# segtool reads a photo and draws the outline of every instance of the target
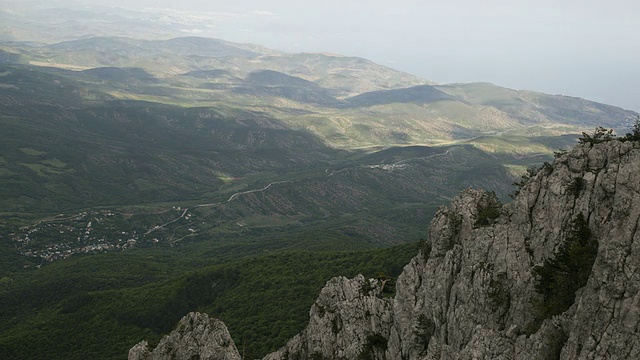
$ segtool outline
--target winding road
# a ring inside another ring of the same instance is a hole
[[[214,203],[205,204],[201,204],[194,206],[195,208],[202,207],[208,207],[220,205],[231,202],[232,201],[236,198],[241,195],[257,192],[261,192],[265,191],[271,187],[272,185],[282,183],[288,183],[292,181],[287,180],[285,181],[278,181],[270,183],[263,188],[239,192],[232,194],[229,198],[229,199],[224,202]]]
[[[220,205],[228,203],[234,200],[239,196],[251,193],[262,192],[267,190],[275,184],[284,183],[288,183],[292,181],[287,180],[285,181],[280,181],[272,182],[262,188],[258,189],[244,191],[235,193],[230,196],[227,200],[223,202],[203,204],[195,205],[194,208],[205,207],[211,207]],[[185,217],[189,209],[190,208],[185,208],[181,215],[175,219],[161,225],[156,225],[143,234],[147,235],[159,229],[163,229],[164,227],[173,223]]]

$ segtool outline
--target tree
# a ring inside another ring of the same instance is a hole
[[[536,291],[542,295],[542,300],[535,304],[538,311],[538,322],[551,316],[560,314],[567,310],[575,300],[575,292],[580,288],[586,285],[598,251],[598,242],[593,237],[588,225],[587,219],[581,212],[571,223],[571,229],[565,240],[556,253],[554,257],[547,259],[542,266],[536,266],[533,271],[536,278],[535,287]]]
[[[590,143],[591,145],[604,142],[609,141],[614,139],[616,135],[613,133],[613,129],[607,129],[601,126],[597,126],[592,134],[588,134],[582,131],[582,137],[577,138],[580,144]]]
[[[432,319],[431,319],[424,314],[420,314],[417,319],[417,323],[414,328],[414,332],[416,336],[417,343],[420,349],[420,355],[422,356],[426,354],[430,340],[435,332],[435,324]]]
[[[495,219],[499,217],[501,212],[502,204],[495,193],[492,191],[484,194],[483,195],[480,202],[478,203],[477,208],[478,213],[476,221],[474,225],[477,227],[488,226],[494,223]]]

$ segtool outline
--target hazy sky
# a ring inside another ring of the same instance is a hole
[[[250,42],[285,51],[323,51],[364,57],[388,66],[415,74],[440,83],[486,81],[507,87],[578,96],[640,111],[640,0],[535,0],[483,0],[415,1],[401,0],[367,1],[329,0],[315,1],[269,0],[227,1],[203,0],[75,0],[81,4],[98,4],[128,8],[164,8],[210,14],[217,20],[208,25],[216,36],[231,41]]]

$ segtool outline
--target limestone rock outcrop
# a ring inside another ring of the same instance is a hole
[[[188,360],[192,359],[209,360],[240,360],[241,358],[235,345],[226,327],[222,321],[211,318],[207,314],[197,313],[190,313],[179,321],[176,329],[168,335],[163,337],[155,349],[150,350],[146,341],[137,344],[129,351],[128,360]]]
[[[290,340],[287,345],[275,353],[266,356],[264,360],[277,359],[356,359],[360,354],[365,354],[370,358],[375,358],[383,356],[386,349],[386,344],[393,321],[392,316],[392,299],[384,297],[384,287],[381,280],[367,279],[360,275],[352,279],[338,277],[331,279],[322,290],[318,298],[311,308],[309,325],[303,332]]]

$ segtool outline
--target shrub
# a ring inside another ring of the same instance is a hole
[[[361,286],[360,291],[363,296],[369,296],[371,291],[375,289],[375,287],[374,287],[369,279],[365,279],[365,280]]]
[[[383,336],[379,334],[368,335],[366,343],[362,351],[357,358],[360,360],[366,360],[375,359],[375,354],[377,348],[381,352],[387,351],[388,345],[388,340]]]
[[[570,183],[567,188],[567,192],[577,198],[585,187],[586,186],[586,182],[583,178],[579,177],[575,177]]]
[[[577,138],[580,144],[590,143],[591,145],[604,142],[613,140],[617,136],[613,133],[613,129],[607,129],[601,126],[597,126],[592,134],[588,134],[582,131],[582,137]]]
[[[565,149],[559,149],[558,151],[554,151],[554,158],[556,158],[556,159],[566,154],[567,152],[567,150]]]
[[[495,276],[496,277],[492,276],[489,283],[488,296],[492,303],[496,308],[508,308],[511,300],[511,295],[508,288],[507,284],[507,280],[506,273],[500,273]]]
[[[431,338],[435,332],[435,323],[423,313],[418,316],[416,327],[415,325],[414,331],[416,335],[417,342],[420,348],[420,355],[424,355],[426,352]]]
[[[463,220],[461,215],[452,211],[447,212],[447,217],[452,228],[452,233],[456,234],[460,232]]]
[[[487,226],[492,224],[495,219],[499,217],[502,205],[494,192],[484,193],[482,200],[478,204],[478,213],[477,218],[475,224],[476,227]]]
[[[546,260],[543,265],[534,267],[533,271],[536,278],[535,289],[542,296],[542,300],[534,303],[537,313],[537,321],[538,325],[545,319],[564,312],[575,302],[575,292],[586,284],[596,257],[599,243],[593,238],[584,215],[580,214],[571,222],[571,229],[567,237],[556,253],[554,257]]]

